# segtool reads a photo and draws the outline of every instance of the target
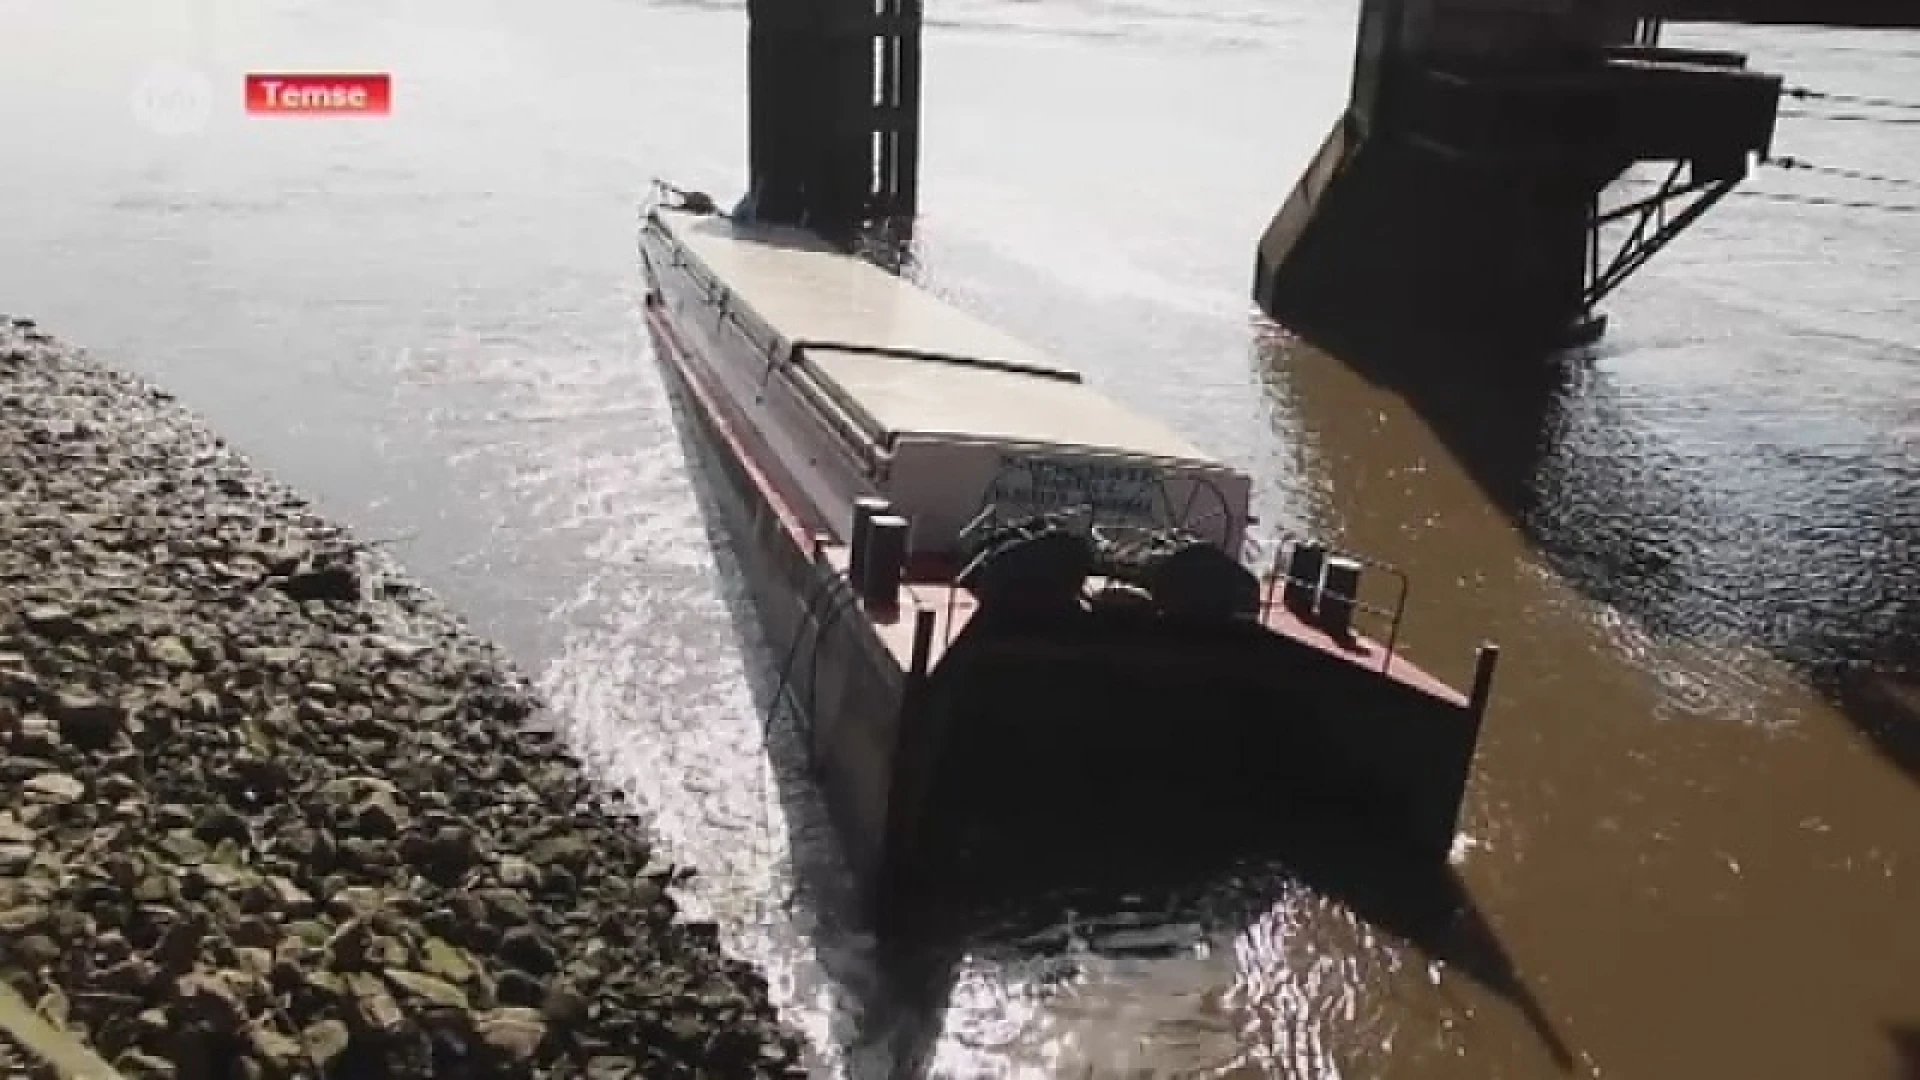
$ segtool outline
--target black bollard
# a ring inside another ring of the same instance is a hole
[[[1326,549],[1318,543],[1304,542],[1295,546],[1290,555],[1282,590],[1282,603],[1285,608],[1304,621],[1312,621],[1318,600],[1319,586],[1326,557]]]
[[[890,500],[876,496],[864,496],[854,500],[849,556],[848,577],[857,590],[861,588],[869,543],[869,528],[872,517],[891,513]]]
[[[870,518],[867,533],[867,551],[863,564],[863,577],[859,583],[861,595],[873,609],[884,612],[897,611],[899,591],[907,555],[909,523],[903,516],[884,514]]]
[[[1362,565],[1357,561],[1343,556],[1326,559],[1317,612],[1319,626],[1332,637],[1344,639],[1351,635],[1353,614],[1356,604],[1362,573]]]

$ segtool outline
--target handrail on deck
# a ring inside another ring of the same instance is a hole
[[[1389,574],[1397,580],[1398,588],[1392,608],[1388,609],[1362,601],[1358,595],[1342,598],[1351,602],[1355,611],[1367,613],[1388,621],[1387,639],[1384,645],[1380,671],[1387,674],[1397,654],[1397,644],[1410,590],[1410,579],[1406,573],[1392,564],[1304,537],[1283,534],[1276,545],[1271,569],[1266,576],[1266,588],[1261,611],[1263,618],[1285,603],[1281,595],[1283,583],[1298,584],[1314,590],[1317,595],[1324,587],[1324,580],[1309,580],[1292,576],[1281,568],[1290,564],[1292,552],[1309,543],[1323,548],[1328,556],[1349,559],[1367,568]]]
[[[1271,569],[1264,575],[1259,614],[1263,623],[1283,603],[1282,586],[1289,583],[1307,586],[1317,595],[1325,589],[1324,580],[1309,580],[1292,576],[1282,569],[1289,563],[1292,552],[1307,543],[1321,547],[1328,556],[1349,559],[1366,568],[1393,576],[1398,585],[1391,608],[1363,601],[1358,595],[1341,598],[1350,602],[1354,610],[1387,622],[1387,632],[1379,671],[1388,674],[1395,659],[1410,592],[1410,578],[1402,569],[1390,563],[1301,536],[1282,533],[1274,547]],[[914,612],[935,611],[943,614],[940,641],[942,650],[951,645],[956,633],[963,588],[956,582],[948,583],[944,602],[928,600],[908,580],[900,584],[908,602],[902,606]],[[815,533],[812,559],[832,574],[857,597],[860,591],[847,572],[834,567],[825,554],[826,536]],[[1249,536],[1249,543],[1259,549],[1268,546]],[[983,520],[994,513],[991,506],[980,514]]]

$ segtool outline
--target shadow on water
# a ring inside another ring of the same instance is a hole
[[[1889,762],[1920,783],[1920,559],[1920,471],[1897,450],[1759,445],[1703,468],[1651,432],[1644,412],[1599,365],[1597,351],[1495,359],[1442,345],[1386,340],[1340,342],[1332,360],[1272,327],[1256,349],[1256,367],[1268,372],[1301,361],[1340,363],[1374,386],[1396,394],[1424,422],[1489,501],[1519,527],[1550,569],[1592,601],[1618,608],[1669,640],[1699,640],[1703,633],[1759,648],[1802,673]],[[1762,479],[1770,488],[1740,504],[1720,497],[1725,472],[1738,485]]]
[[[1857,728],[1888,758],[1920,784],[1920,605],[1908,600],[1879,655],[1827,674],[1825,681]]]
[[[1900,1071],[1897,1075],[1902,1080],[1920,1080],[1920,1024],[1889,1024],[1889,1036],[1893,1041]]]
[[[1140,851],[1098,862],[1110,871],[1099,880],[1047,878],[1046,884],[991,903],[944,904],[909,932],[880,938],[869,923],[808,768],[793,711],[778,701],[787,644],[769,641],[742,579],[722,501],[734,497],[691,434],[675,424],[723,584],[723,599],[751,658],[747,668],[753,698],[766,724],[768,750],[787,823],[793,890],[785,906],[811,916],[810,948],[837,988],[831,1033],[853,1080],[909,1080],[929,1074],[963,958],[976,951],[1035,958],[1063,950],[1071,925],[1122,917],[1137,925],[1197,926],[1211,936],[1239,934],[1288,895],[1303,889],[1347,908],[1358,919],[1476,981],[1509,1002],[1526,1019],[1563,1072],[1573,1069],[1573,1056],[1458,875],[1450,867],[1413,868],[1354,856],[1361,845],[1317,829],[1312,836],[1226,835],[1214,823],[1196,824],[1191,834],[1209,842],[1186,845],[1182,857],[1140,858]]]

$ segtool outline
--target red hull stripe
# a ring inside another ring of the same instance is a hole
[[[726,449],[746,472],[752,482],[798,550],[804,553],[812,551],[813,538],[788,500],[757,462],[733,424],[687,359],[689,351],[667,317],[656,304],[648,303],[645,313],[649,325],[655,332],[655,346],[689,390],[707,422],[722,441]]]

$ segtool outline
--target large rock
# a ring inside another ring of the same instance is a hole
[[[81,799],[86,792],[85,784],[79,779],[63,772],[49,771],[40,773],[27,779],[20,789],[27,800],[60,805],[71,804]]]
[[[503,1007],[483,1014],[478,1020],[476,1030],[482,1044],[496,1055],[500,1063],[515,1069],[524,1069],[536,1059],[547,1037],[548,1027],[540,1013],[531,1009],[516,1007]]]
[[[349,821],[372,838],[391,838],[397,836],[407,823],[408,817],[399,789],[391,781],[371,776],[348,776],[329,781],[317,793],[319,800],[342,821]]]

